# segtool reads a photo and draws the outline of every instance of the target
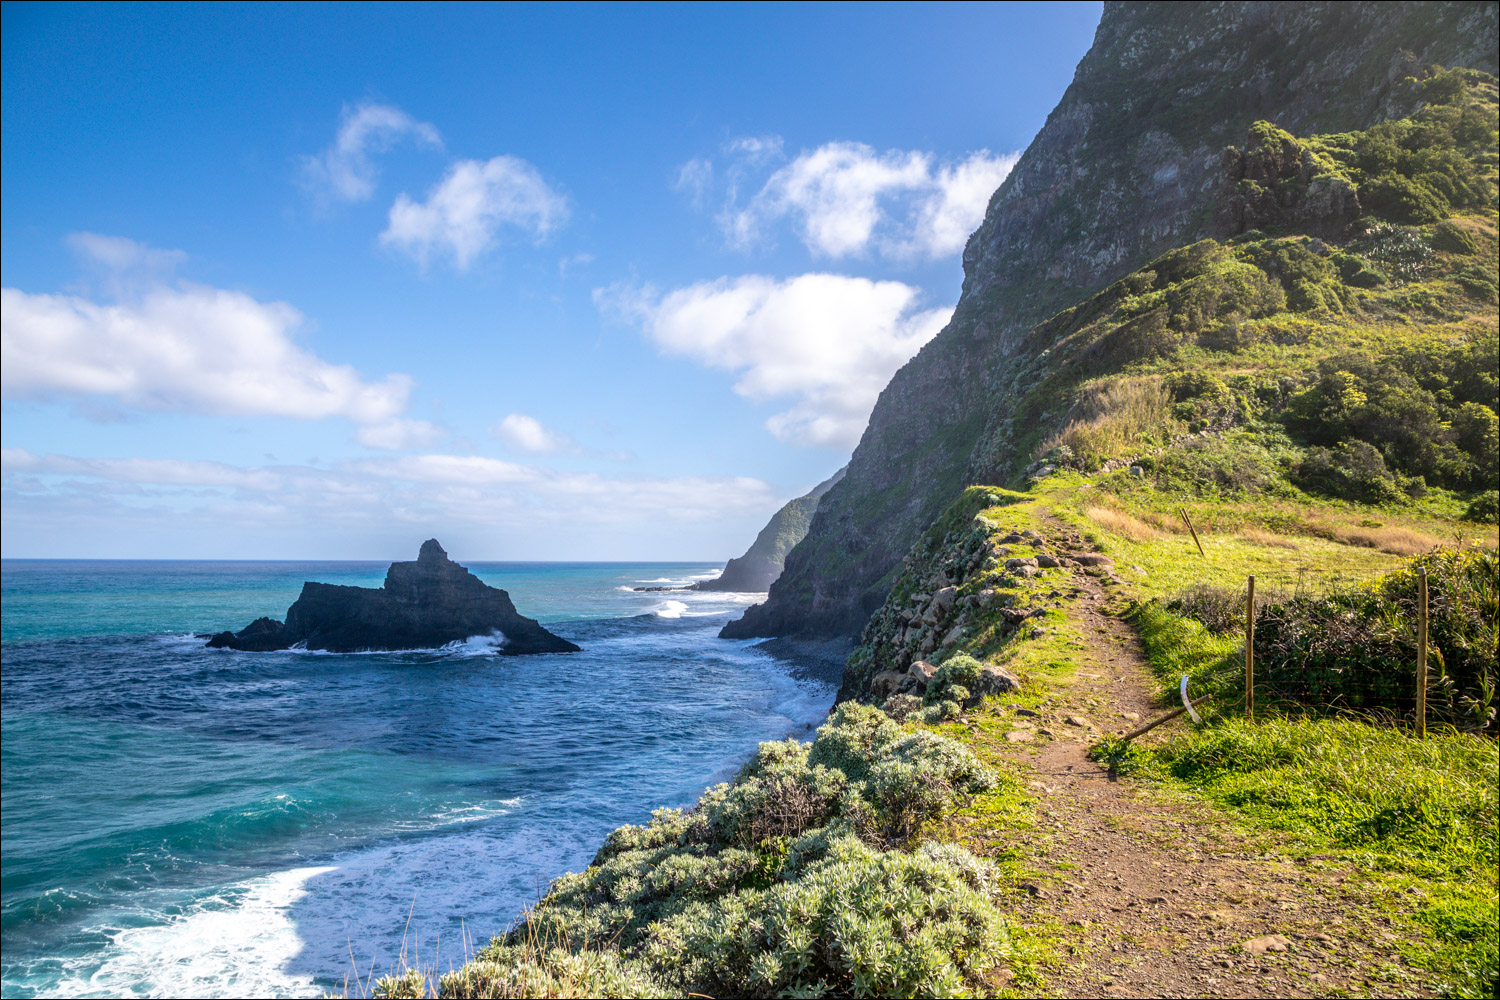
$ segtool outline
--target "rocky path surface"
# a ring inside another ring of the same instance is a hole
[[[1038,803],[1036,826],[1026,835],[1028,850],[1055,874],[1026,886],[1031,895],[1019,914],[1029,925],[1061,927],[1065,965],[1048,973],[1047,996],[1193,997],[1428,996],[1403,962],[1397,936],[1359,887],[1344,883],[1345,871],[1331,859],[1300,856],[1298,848],[1260,833],[1250,841],[1227,816],[1199,800],[1118,777],[1087,758],[1088,747],[1103,732],[1123,733],[1167,711],[1151,701],[1148,664],[1134,632],[1118,615],[1123,603],[1111,597],[1109,583],[1080,571],[1069,611],[1089,647],[1073,681],[1034,717],[1017,718],[1018,728],[993,750],[1029,767]],[[1184,723],[1174,720],[1144,739],[1156,739]]]

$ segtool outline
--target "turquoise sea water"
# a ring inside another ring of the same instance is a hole
[[[379,586],[385,563],[62,562],[6,560],[0,576],[0,989],[9,996],[311,996],[390,969],[398,958],[445,970],[510,923],[556,874],[585,867],[608,829],[646,819],[655,805],[690,803],[706,784],[727,778],[761,740],[808,734],[832,702],[832,688],[796,678],[748,643],[716,639],[718,627],[759,595],[632,592],[631,586],[676,584],[714,572],[703,564],[471,564],[482,580],[509,590],[519,609],[584,647],[581,653],[501,658],[482,640],[427,651],[379,654],[249,653],[207,649],[192,633],[240,627],[259,615],[282,616],[305,580]]]

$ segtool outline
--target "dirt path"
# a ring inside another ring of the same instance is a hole
[[[1362,995],[1427,996],[1401,961],[1397,937],[1356,889],[1342,885],[1343,871],[1328,861],[1269,853],[1267,836],[1250,843],[1225,816],[1202,802],[1114,777],[1085,754],[1100,732],[1122,733],[1166,711],[1152,703],[1148,685],[1149,668],[1134,631],[1118,617],[1109,584],[1076,570],[1078,593],[1068,611],[1081,625],[1089,650],[1072,683],[1036,716],[1016,719],[1032,733],[1000,751],[1029,766],[1040,805],[1029,848],[1058,874],[1027,887],[1033,896],[1022,912],[1028,923],[1060,925],[1070,958],[1048,976],[1048,996],[1215,997]],[[1245,942],[1281,934],[1261,955]],[[1158,730],[1164,734],[1183,724],[1175,721]]]

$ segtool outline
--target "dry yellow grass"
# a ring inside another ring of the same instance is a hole
[[[1244,541],[1263,546],[1276,547],[1295,550],[1299,547],[1295,542],[1283,536],[1259,529],[1253,528],[1245,528],[1238,533],[1238,538]]]
[[[1099,527],[1137,542],[1147,541],[1161,538],[1163,533],[1158,529],[1131,515],[1121,511],[1100,507],[1089,507],[1085,515]]]
[[[1065,445],[1089,468],[1096,468],[1107,459],[1128,454],[1144,436],[1170,437],[1178,425],[1171,415],[1172,396],[1159,378],[1117,379],[1092,384],[1084,389],[1075,407],[1076,417],[1055,435],[1043,442],[1038,451],[1038,456]]]
[[[1442,544],[1442,538],[1402,526],[1356,527],[1340,525],[1332,528],[1335,539],[1346,544],[1369,548],[1396,555],[1413,556],[1425,553]]]

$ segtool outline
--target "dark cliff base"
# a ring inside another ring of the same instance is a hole
[[[435,539],[424,542],[417,561],[392,563],[381,589],[344,586],[307,582],[296,602],[288,610],[285,623],[261,617],[238,633],[222,632],[209,639],[209,647],[261,652],[286,649],[299,644],[308,649],[338,652],[435,648],[478,635],[504,634],[505,641],[498,651],[506,655],[578,651],[580,647],[549,632],[534,620],[519,615],[506,591],[488,586],[463,567],[451,561]]]
[[[846,659],[854,647],[854,642],[842,639],[802,640],[787,638],[774,638],[756,644],[753,648],[768,653],[784,663],[793,677],[834,685],[840,684]]]

